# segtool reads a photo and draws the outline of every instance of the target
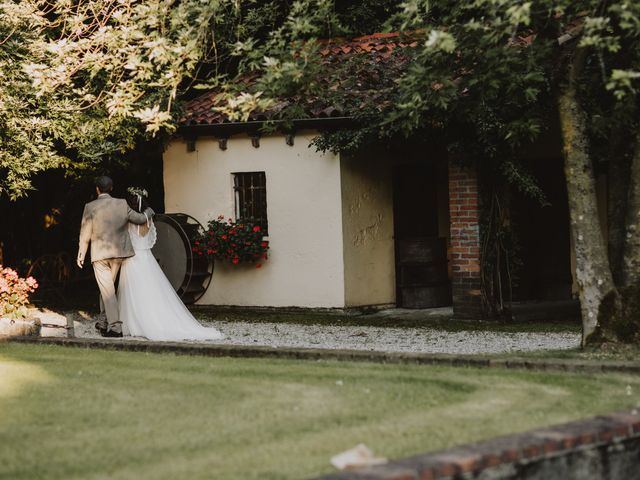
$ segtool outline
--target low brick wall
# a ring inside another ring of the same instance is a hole
[[[581,480],[590,479],[629,480],[640,479],[640,416],[637,411],[601,416],[512,435],[503,436],[477,443],[394,461],[382,466],[342,472],[322,477],[318,480],[452,480],[463,479],[486,480],[508,479],[529,480]]]

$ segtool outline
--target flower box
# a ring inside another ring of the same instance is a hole
[[[250,220],[226,220],[221,216],[214,220],[210,221],[206,229],[194,242],[192,249],[195,255],[204,256],[233,265],[248,264],[253,264],[255,268],[260,268],[263,262],[268,259],[269,242],[264,239],[264,235],[261,227]]]

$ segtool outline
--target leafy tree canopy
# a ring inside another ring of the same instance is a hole
[[[399,1],[369,0],[362,2],[338,2],[338,7],[328,0],[309,2],[281,0],[182,0],[97,0],[89,2],[75,2],[67,0],[25,0],[0,2],[0,99],[0,195],[16,198],[25,194],[31,187],[30,179],[33,174],[50,168],[62,168],[72,175],[89,173],[119,159],[139,142],[161,133],[172,133],[179,110],[176,100],[193,95],[193,86],[212,87],[231,92],[228,97],[238,96],[235,75],[268,64],[268,54],[256,57],[253,53],[267,48],[285,52],[291,39],[365,33],[371,28],[379,29],[384,18],[398,10]],[[239,97],[229,105],[242,113],[269,104],[255,93]],[[286,70],[290,65],[284,62],[279,67]]]

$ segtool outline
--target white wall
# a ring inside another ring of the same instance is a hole
[[[283,136],[261,137],[259,148],[254,148],[247,136],[239,136],[229,139],[225,151],[219,149],[217,140],[210,138],[199,138],[196,143],[196,151],[188,153],[184,140],[176,139],[170,144],[164,155],[165,208],[167,213],[188,213],[204,224],[221,214],[227,217],[234,217],[234,198],[232,184],[232,172],[265,171],[266,177],[270,256],[261,269],[256,269],[252,266],[230,266],[217,261],[211,285],[206,293],[200,300],[199,304],[254,306],[345,307],[341,207],[341,187],[339,158],[333,155],[317,153],[309,144],[314,135],[301,133],[295,137],[295,144],[291,147],[286,144]]]

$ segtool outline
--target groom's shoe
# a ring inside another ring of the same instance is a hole
[[[123,337],[123,336],[122,332],[116,332],[112,330],[105,330],[104,334],[103,332],[102,335],[104,337],[108,337],[119,338]]]
[[[98,322],[95,323],[95,328],[100,334],[104,336],[104,335],[107,331],[107,326]]]

